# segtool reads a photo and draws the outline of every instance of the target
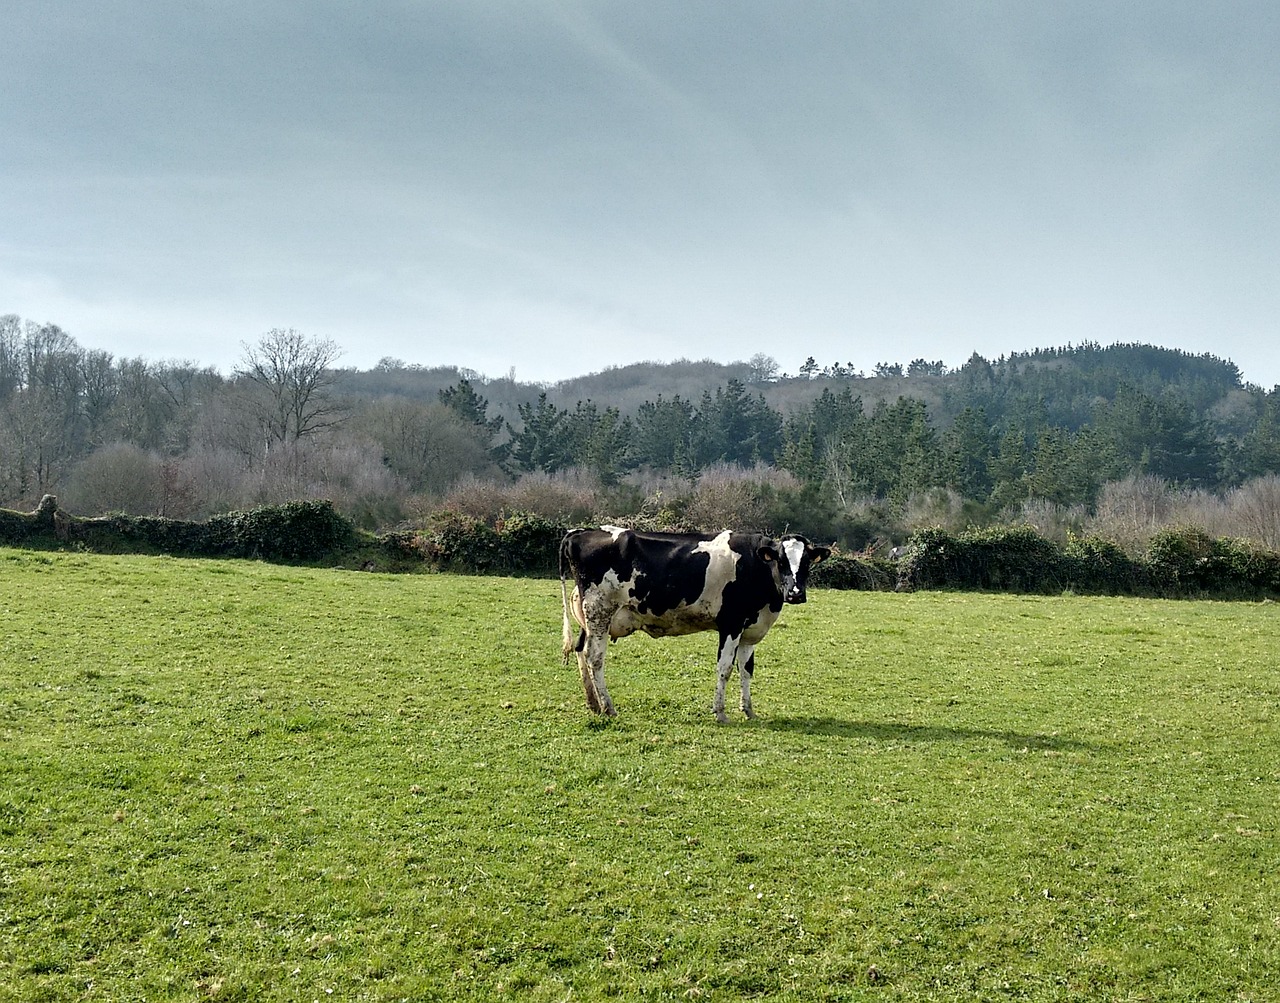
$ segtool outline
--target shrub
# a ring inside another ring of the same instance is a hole
[[[1238,526],[1238,532],[1258,545],[1273,551],[1280,550],[1280,476],[1273,474],[1245,483],[1230,493],[1227,500],[1228,505]]]
[[[1176,593],[1199,588],[1198,581],[1202,576],[1199,571],[1202,564],[1208,561],[1213,552],[1213,541],[1201,528],[1190,526],[1180,526],[1162,529],[1153,535],[1148,546],[1146,559],[1156,585],[1164,592]]]
[[[1149,474],[1131,474],[1123,479],[1106,483],[1099,490],[1094,513],[1087,522],[1086,531],[1091,535],[1116,541],[1130,554],[1137,554],[1160,527],[1169,523],[1179,499],[1178,491],[1165,479]]]
[[[1204,589],[1220,595],[1236,593],[1250,595],[1276,591],[1280,586],[1280,556],[1274,552],[1257,550],[1246,540],[1219,537],[1213,541],[1212,554],[1199,568],[1198,581]]]
[[[400,502],[405,492],[405,482],[381,462],[381,451],[367,443],[336,441],[322,444],[300,441],[274,449],[266,458],[256,485],[255,500],[264,505],[288,504],[295,498],[323,498],[332,503],[334,509],[366,528],[398,521],[403,514]]]
[[[810,482],[795,488],[781,487],[777,490],[773,501],[770,519],[775,528],[780,527],[803,534],[813,541],[823,544],[838,542],[850,551],[862,549],[861,543],[855,543],[845,538],[841,532],[841,521],[832,496],[817,484]]]
[[[1251,545],[1273,551],[1280,547],[1280,476],[1273,474],[1246,482],[1223,496],[1202,490],[1183,490],[1154,475],[1135,475],[1102,485],[1093,515],[1087,521],[1087,530],[1090,534],[1114,540],[1132,555],[1144,553],[1158,532],[1188,526],[1197,526],[1209,537],[1242,537]]]
[[[1073,535],[1068,538],[1063,555],[1064,573],[1071,588],[1077,591],[1108,595],[1137,593],[1147,591],[1151,584],[1150,573],[1144,564],[1130,557],[1118,544],[1097,536],[1077,537]]]
[[[297,501],[211,517],[205,525],[205,538],[218,556],[257,557],[272,559],[315,559],[351,543],[354,537],[354,529],[351,523],[336,512],[330,501]]]
[[[458,480],[443,500],[442,509],[496,525],[509,512],[523,512],[568,525],[590,522],[597,514],[603,489],[594,475],[576,469],[550,474],[541,472],[525,473],[515,483],[499,482],[466,475]]]
[[[799,481],[784,471],[762,466],[749,469],[729,464],[716,464],[703,470],[685,506],[684,517],[687,522],[707,532],[717,532],[726,528],[742,531],[780,532],[786,527],[776,522],[782,510],[779,500],[780,493],[799,490]]]
[[[559,523],[537,516],[524,513],[518,513],[507,518],[498,527],[501,559],[510,572],[526,573],[553,572],[557,569],[559,545],[566,528]]]
[[[1032,528],[1045,538],[1061,546],[1066,544],[1074,534],[1079,534],[1087,518],[1086,508],[1081,505],[1066,506],[1043,498],[1025,499],[1020,506],[1019,524]]]
[[[888,501],[870,496],[862,496],[845,505],[835,518],[832,525],[835,537],[841,546],[856,551],[863,550],[883,540],[898,540],[910,535]]]
[[[159,454],[145,450],[133,444],[121,442],[104,445],[80,461],[73,470],[63,496],[63,503],[69,511],[87,515],[111,512],[119,512],[137,515],[157,515],[165,512],[165,461]]]
[[[480,519],[454,511],[446,510],[429,515],[420,534],[423,552],[429,561],[440,569],[473,572],[483,572],[492,570],[499,565],[500,542],[497,532]]]
[[[911,493],[902,509],[901,524],[908,532],[940,526],[952,532],[960,532],[983,519],[984,514],[980,505],[972,500],[964,498],[959,492],[949,488],[938,487]]]
[[[399,547],[415,546],[421,555],[438,569],[467,573],[519,574],[527,573],[550,573],[556,570],[559,544],[566,529],[559,523],[526,513],[519,513],[500,521],[495,529],[482,520],[456,512],[436,512],[427,519],[423,529],[413,536],[414,544],[401,540]]]
[[[809,580],[810,585],[841,590],[888,591],[895,587],[897,579],[897,566],[891,561],[836,554],[812,568]]]
[[[426,540],[417,532],[412,530],[398,530],[379,535],[376,539],[377,545],[390,557],[397,560],[424,561],[428,559]]]
[[[613,514],[599,521],[605,524],[615,525],[646,532],[692,532],[697,531],[684,515],[682,499],[678,496],[669,496],[659,490],[645,496],[640,505],[636,507],[632,514]]]
[[[598,510],[604,490],[599,479],[594,473],[575,468],[551,474],[540,472],[525,473],[508,489],[505,507],[506,511],[521,512],[559,522],[563,525],[584,523],[593,520]]]
[[[454,483],[439,505],[440,510],[476,519],[494,519],[505,507],[507,502],[506,489],[507,485],[491,479],[481,478],[473,474],[465,474]],[[435,509],[424,514],[428,520],[436,514]]]
[[[921,531],[913,537],[900,564],[899,586],[907,589],[944,588],[999,590],[1038,593],[1060,591],[1065,585],[1061,555],[1057,548],[1028,526],[1010,529],[974,530],[953,536],[938,528]]]

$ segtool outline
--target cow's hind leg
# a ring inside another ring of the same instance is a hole
[[[605,684],[604,664],[608,641],[608,633],[600,634],[588,633],[585,645],[585,651],[579,654],[579,662],[588,705],[593,712],[615,717],[616,711]]]
[[[717,664],[718,670],[717,683],[713,708],[717,720],[721,723],[727,723],[727,718],[724,707],[725,703],[725,691],[728,680],[732,673],[735,659],[738,649],[738,637],[721,634],[718,660]]]
[[[588,663],[587,657],[584,651],[587,635],[584,630],[579,636],[576,648],[576,654],[583,688],[589,710],[597,715],[603,711],[596,691],[592,672]]]
[[[737,658],[741,687],[741,710],[748,719],[755,717],[752,705],[751,694],[751,686],[754,670],[754,645],[743,644],[738,647]]]

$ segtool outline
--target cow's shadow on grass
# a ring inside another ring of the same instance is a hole
[[[1040,751],[1083,751],[1099,749],[1098,743],[1055,735],[939,725],[922,725],[880,721],[852,721],[826,717],[779,717],[766,719],[760,723],[768,730],[838,738],[864,740],[888,744],[897,743],[928,743],[985,740],[1001,742],[1017,750]]]

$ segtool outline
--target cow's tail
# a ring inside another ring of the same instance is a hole
[[[569,601],[566,582],[562,577],[561,582],[563,606],[563,627],[562,631],[563,651],[563,663],[568,665],[575,646],[569,608]]]
[[[569,594],[567,584],[567,568],[570,563],[569,556],[569,543],[573,534],[569,533],[563,539],[560,547],[559,558],[559,571],[562,594],[563,614],[562,640],[563,644],[563,662],[567,665],[576,645],[573,636]]]

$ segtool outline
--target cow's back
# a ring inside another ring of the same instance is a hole
[[[717,538],[704,534],[638,533],[633,530],[607,526],[602,528],[574,530],[562,542],[561,558],[562,572],[567,564],[580,589],[622,584],[635,604],[651,613],[693,603],[700,595],[711,565],[712,553],[708,546]]]
[[[654,636],[669,636],[723,628],[735,633],[745,621],[773,620],[762,607],[772,605],[773,585],[771,572],[760,565],[754,553],[759,541],[754,535],[728,533],[704,534],[640,533],[627,529],[608,527],[575,531],[566,537],[562,549],[562,564],[571,568],[584,613],[616,639],[640,629]]]

